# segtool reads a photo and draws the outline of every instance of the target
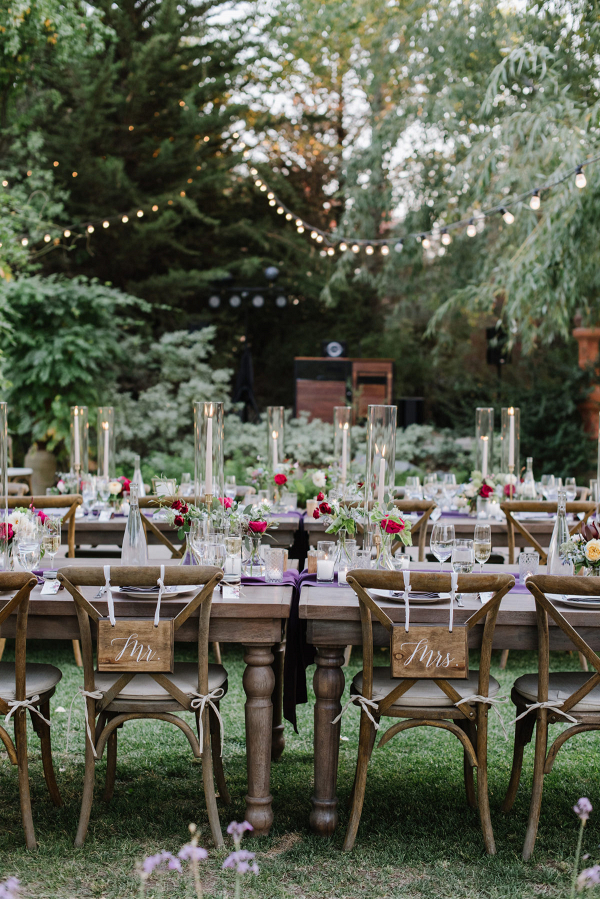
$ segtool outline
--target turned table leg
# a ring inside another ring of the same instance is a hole
[[[275,684],[272,696],[273,712],[271,755],[272,761],[277,761],[281,756],[284,750],[285,744],[283,713],[283,683],[285,643],[278,643],[273,645],[272,650],[274,658],[272,666],[275,680]]]
[[[331,836],[334,832],[338,822],[336,789],[341,721],[334,725],[331,723],[341,710],[340,700],[344,689],[345,678],[341,668],[344,662],[344,647],[319,646],[316,650],[316,671],[314,677],[314,688],[316,699],[314,714],[314,794],[311,801],[313,807],[310,816],[311,829],[322,836]]]
[[[247,666],[243,676],[243,684],[246,695],[245,713],[248,791],[246,798],[246,820],[252,825],[256,836],[268,835],[273,820],[272,799],[270,792],[270,772],[273,713],[272,696],[275,684],[275,678],[272,667],[274,660],[270,644],[250,644],[244,646],[244,660]]]

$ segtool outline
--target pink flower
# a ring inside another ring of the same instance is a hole
[[[0,538],[3,539],[8,539],[8,542],[14,538],[14,532],[12,524],[8,523],[8,526],[3,523],[0,526]],[[8,537],[6,538],[6,526],[8,529]]]
[[[177,527],[183,527],[185,524],[185,520],[183,516],[179,515],[174,517],[174,525]]]
[[[119,478],[123,486],[123,492],[130,492],[131,484],[131,480],[123,476]]]
[[[504,493],[505,495],[510,497],[512,492],[513,497],[514,497],[516,493],[516,489],[515,485],[506,484],[504,487]]]
[[[274,477],[274,481],[276,485],[282,486],[286,484],[287,482],[287,477],[283,474],[276,474]]]
[[[37,514],[42,524],[43,525],[45,521],[48,517],[42,510],[39,510]]]
[[[231,821],[227,828],[227,833],[235,838],[241,838],[246,831],[252,831],[253,829],[252,825],[248,821],[244,821],[240,823],[235,821]]]
[[[583,822],[587,821],[592,810],[592,806],[588,798],[581,797],[573,808],[574,812],[578,815]]]
[[[483,484],[479,491],[479,495],[483,498],[489,498],[493,494],[494,490],[490,485]]]
[[[316,508],[313,512],[313,517],[316,521],[317,520],[320,518],[320,513],[318,508]]]
[[[221,497],[220,496],[219,501],[223,507],[227,510],[232,508],[233,502],[231,498],[227,497]]]
[[[223,869],[234,868],[237,874],[242,874],[249,873],[258,874],[259,870],[258,866],[254,860],[255,854],[246,850],[239,849],[230,854],[223,864]]]
[[[265,532],[267,528],[267,522],[263,521],[249,521],[248,525],[248,529],[252,532],[256,534],[261,534]]]
[[[193,844],[192,842],[184,845],[178,853],[179,860],[188,861],[198,861],[208,859],[208,852],[203,848]]]
[[[600,865],[596,865],[592,867],[582,870],[577,879],[577,887],[578,891],[588,888],[592,888],[600,883]]]
[[[400,523],[390,518],[385,518],[380,521],[380,526],[386,533],[391,534],[395,534],[399,533],[404,530],[405,526],[404,522]]]
[[[318,502],[321,502],[325,500],[325,496],[323,492],[319,492],[316,499],[317,499]]]

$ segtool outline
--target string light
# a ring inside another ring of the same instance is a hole
[[[27,238],[22,238],[21,242],[23,247],[25,247],[27,246],[29,242]]]
[[[318,234],[316,238],[316,240],[318,243],[322,243],[323,241],[323,236],[319,234]]]
[[[441,243],[445,246],[446,246],[450,245],[452,241],[452,237],[451,236],[448,232],[447,230],[443,230],[441,236]]]
[[[72,173],[74,178],[78,177],[77,176],[77,172],[74,172]]]
[[[389,246],[386,244],[384,244],[381,248],[381,253],[383,256],[387,256],[389,253]]]
[[[344,242],[343,242],[339,244],[339,249],[342,253],[347,251],[348,247],[346,243]]]
[[[127,215],[123,215],[121,219],[122,223],[126,223],[130,220],[129,219]]]
[[[576,172],[575,179],[575,183],[578,188],[583,189],[586,185],[587,181],[584,173],[581,166],[579,166]]]
[[[311,238],[316,240],[317,236],[317,232],[313,230],[311,233]]]
[[[329,247],[327,250],[327,255],[332,256],[334,255],[335,251],[333,247]]]
[[[360,252],[360,246],[357,244],[353,244],[351,248],[353,253],[357,254],[358,253]]]
[[[51,241],[51,237],[50,234],[45,234],[44,237],[44,242],[48,243],[49,242]]]
[[[431,245],[431,242],[428,237],[424,237],[421,242],[424,249],[429,249]]]
[[[141,209],[137,211],[137,217],[139,218],[143,217],[144,213]]]
[[[65,229],[63,233],[65,238],[69,238],[71,236],[71,232],[69,229]]]
[[[403,248],[404,245],[402,240],[400,240],[395,244],[394,248],[395,252],[399,253],[402,252]]]
[[[286,216],[286,220],[291,221],[293,217],[291,213],[287,213]]]
[[[510,225],[514,223],[515,219],[514,215],[508,210],[503,207],[500,211],[504,220],[506,224]]]
[[[102,222],[103,228],[107,229],[108,228],[110,224],[108,220],[106,220]]]
[[[367,245],[366,250],[366,254],[369,255],[373,255],[374,251],[374,250],[373,246],[369,245]]]
[[[475,237],[477,233],[477,229],[474,223],[474,219],[471,219],[467,227],[466,232],[469,237]]]
[[[267,198],[270,200],[274,199],[274,195],[273,192],[269,192],[267,195]]]
[[[535,190],[531,196],[529,205],[531,209],[535,211],[539,210],[541,199],[540,201],[539,191]]]
[[[157,212],[159,207],[156,204],[152,206],[152,210],[153,212]]]
[[[304,233],[305,228],[301,225],[300,224],[297,228],[297,232],[301,234]]]
[[[90,234],[94,233],[95,230],[93,224],[92,226],[91,224],[87,226],[87,232]]]
[[[280,215],[284,213],[284,208],[280,206],[277,209],[277,214],[281,214]]]

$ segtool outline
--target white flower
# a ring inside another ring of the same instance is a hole
[[[586,545],[584,551],[585,556],[587,560],[593,563],[598,563],[600,560],[600,539],[591,539]]]
[[[468,498],[472,498],[477,494],[477,489],[474,484],[470,483],[465,487],[464,495]]]
[[[326,486],[326,477],[325,472],[319,469],[319,470],[314,471],[312,475],[312,479],[314,486],[318,487],[322,487]]]
[[[110,481],[109,486],[110,494],[116,496],[121,492],[123,486],[121,482],[117,480],[113,480],[115,481]]]

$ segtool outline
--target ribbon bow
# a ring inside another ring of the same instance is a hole
[[[161,604],[162,594],[165,589],[164,579],[165,569],[164,563],[160,567],[160,576],[157,582],[159,589],[158,597],[154,620],[154,627],[158,627],[159,622],[160,618],[160,608]]]
[[[199,710],[198,724],[199,732],[200,753],[202,754],[203,748],[203,714],[207,705],[212,708],[219,722],[220,734],[220,754],[223,755],[224,735],[224,724],[218,707],[215,702],[219,700],[225,695],[223,688],[219,687],[207,694],[200,694],[194,691],[191,693],[195,697],[191,702],[191,708],[195,710]]]
[[[336,718],[330,723],[336,724],[346,712],[350,706],[355,703],[358,703],[366,714],[373,724],[376,730],[378,730],[380,725],[374,718],[369,710],[369,707],[378,710],[378,703],[363,696],[351,694],[350,698]]]
[[[40,717],[50,728],[50,721],[46,719],[35,705],[35,703],[39,701],[40,697],[36,694],[29,699],[19,700],[10,700],[6,702],[9,707],[9,711],[4,719],[5,725],[8,725],[12,716],[17,712],[19,708],[28,709]]]
[[[567,713],[563,711],[556,703],[556,701],[545,701],[543,702],[538,702],[527,705],[525,711],[515,718],[515,723],[532,711],[538,708],[542,709],[545,708],[557,714],[561,715],[571,722],[577,725],[577,720]]]
[[[453,632],[453,620],[454,604],[457,587],[458,579],[458,573],[454,569],[451,573],[451,593],[450,604],[449,627],[449,632]]]
[[[409,633],[409,614],[410,616],[409,596],[411,587],[410,582],[410,570],[406,569],[402,570],[405,590],[404,592],[405,614],[405,632]]]
[[[508,740],[508,735],[502,717],[498,708],[497,709],[497,704],[502,704],[508,702],[508,697],[495,697],[483,696],[479,694],[473,694],[462,699],[453,704],[457,707],[463,703],[478,702],[489,705],[496,714],[499,720],[504,736],[505,740]]]
[[[104,565],[105,589],[107,596],[108,609],[110,623],[113,628],[116,624],[112,591],[110,580],[110,565]]]
[[[66,747],[64,752],[68,753],[70,736],[71,718],[73,706],[78,696],[82,696],[84,701],[84,711],[87,736],[93,753],[94,759],[98,759],[94,742],[91,731],[88,712],[88,708],[86,698],[90,698],[96,700],[102,699],[104,694],[99,691],[87,691],[81,688],[74,695],[69,708],[67,727]]]

